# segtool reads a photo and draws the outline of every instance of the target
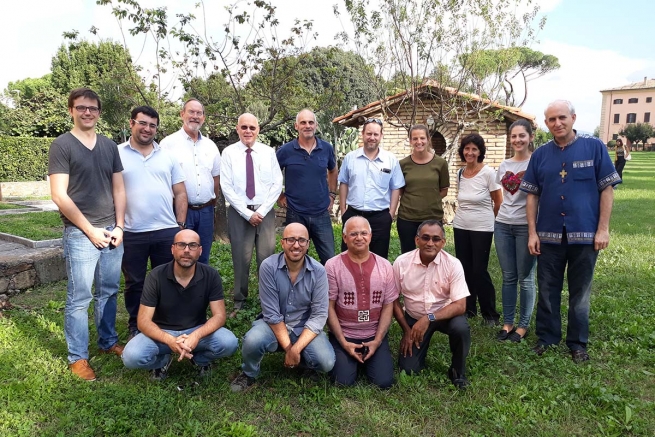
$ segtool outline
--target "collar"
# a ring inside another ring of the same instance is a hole
[[[245,153],[245,151],[248,147],[240,140],[236,143],[238,145],[237,146],[241,152]],[[251,149],[253,152],[257,152],[258,147],[257,147],[259,143],[256,140],[255,142],[252,146]]]
[[[204,273],[199,263],[196,263],[196,268],[194,274],[187,287],[187,289],[196,283],[204,278]],[[166,277],[170,280],[176,284],[180,285],[175,277],[174,272],[174,267],[175,260],[169,262],[166,266]]]
[[[192,137],[190,137],[183,127],[182,127],[179,132],[181,132],[184,138],[193,142],[194,141]],[[197,142],[200,142],[203,138],[203,137],[200,131],[198,131],[198,138]]]
[[[369,159],[364,153],[364,146],[360,146],[354,153],[355,153],[355,158],[357,158],[364,157],[365,159]],[[382,159],[382,155],[386,153],[382,147],[379,147],[379,151],[376,157],[372,160],[370,161],[377,161],[384,162],[384,159]]]
[[[284,256],[284,252],[282,252],[278,254],[277,266],[278,270],[287,269],[286,260]],[[307,270],[312,271],[315,269],[314,268],[311,263],[308,255],[304,255],[304,269]]]
[[[567,143],[566,145],[562,146],[560,146],[553,138],[553,142],[558,148],[563,149],[564,149],[574,143],[579,137],[576,130],[574,128],[573,133],[574,131],[574,136],[572,140]]]
[[[136,152],[141,153],[131,145],[131,135],[126,142],[120,145],[124,148],[128,148],[128,147],[132,150]],[[155,141],[153,141],[153,149],[151,153],[151,154],[155,152],[160,150],[160,148],[159,144]]]
[[[302,149],[297,138],[293,140],[292,139],[291,143],[294,149],[298,150]],[[316,146],[315,144],[314,150],[318,150],[323,148],[321,144],[321,140],[317,137],[315,135]]]
[[[420,258],[420,252],[418,248],[413,251],[411,263],[420,265],[426,267],[422,262]],[[439,251],[439,252],[433,261],[431,261],[431,264],[439,265],[441,262],[442,255],[443,249]]]

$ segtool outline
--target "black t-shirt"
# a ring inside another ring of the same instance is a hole
[[[51,145],[49,151],[48,174],[69,174],[69,180],[67,193],[77,207],[91,224],[96,227],[105,227],[115,223],[115,212],[113,198],[113,174],[123,171],[122,164],[116,143],[106,137],[98,134],[96,144],[92,150],[88,149],[73,135],[69,132],[58,137]],[[67,217],[61,214],[62,220],[66,226],[74,226]]]
[[[223,300],[222,280],[219,273],[211,267],[200,263],[196,263],[196,272],[186,288],[182,287],[175,278],[173,270],[173,260],[152,270],[145,280],[141,301],[142,305],[155,308],[153,321],[160,329],[177,330],[183,330],[204,324],[207,320],[207,310],[209,302]]]

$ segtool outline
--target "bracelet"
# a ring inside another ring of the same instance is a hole
[[[183,229],[186,229],[186,225],[185,222],[177,222],[178,226]]]
[[[331,192],[329,194],[329,198],[330,196],[333,200],[334,199],[336,198],[336,194]]]
[[[329,193],[335,196],[339,193],[331,191]]]
[[[122,230],[121,231],[124,233],[125,232],[123,228],[123,227],[116,225],[115,224],[114,228],[118,228]]]

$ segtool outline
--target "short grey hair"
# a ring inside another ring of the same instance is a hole
[[[544,111],[544,116],[547,116],[546,113],[550,107],[554,106],[555,105],[562,104],[566,105],[569,111],[570,115],[575,115],[575,109],[573,105],[570,101],[561,99],[553,101],[549,103]]]
[[[299,116],[301,113],[306,111],[312,113],[315,123],[317,122],[316,115],[311,109],[307,108],[304,108],[298,112],[295,119],[295,121],[297,124],[299,120]]]
[[[344,235],[346,235],[346,229],[348,225],[349,222],[354,219],[361,219],[365,221],[367,226],[370,233],[372,233],[372,230],[369,221],[365,218],[361,216],[352,216],[345,222],[343,226],[342,233]]]

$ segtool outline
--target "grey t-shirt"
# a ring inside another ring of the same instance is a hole
[[[51,145],[49,151],[48,174],[69,174],[69,180],[67,193],[88,221],[95,227],[105,227],[115,223],[115,212],[113,200],[113,190],[112,178],[114,173],[121,172],[123,169],[116,143],[104,136],[98,134],[95,147],[91,150],[86,147],[74,136],[69,132],[58,137]],[[61,214],[62,220],[66,226],[74,226],[67,217]]]

